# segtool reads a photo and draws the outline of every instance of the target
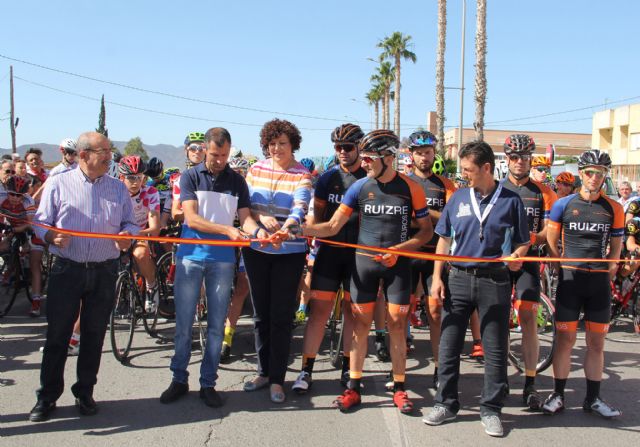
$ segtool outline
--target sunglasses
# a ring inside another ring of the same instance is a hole
[[[521,155],[517,154],[513,154],[508,156],[509,160],[517,162],[517,161],[521,160],[526,161],[530,161],[531,159],[531,155],[529,154]]]
[[[140,182],[144,179],[144,175],[126,175],[125,178],[128,181],[133,183],[136,182]]]
[[[64,149],[66,150],[64,151],[66,155],[72,156],[76,156],[77,155],[77,151],[73,150]]]
[[[201,152],[205,151],[205,147],[203,145],[193,144],[192,144],[187,147],[187,149],[188,151],[193,152]]]
[[[5,172],[3,173],[8,174],[15,174],[16,172],[17,171],[7,169],[3,171]]]
[[[606,171],[599,170],[595,169],[585,169],[581,172],[584,172],[587,177],[589,177],[604,178],[606,174]]]
[[[14,197],[22,197],[23,195],[22,193],[10,192],[8,192],[8,195]]]
[[[354,144],[335,144],[334,147],[335,151],[338,152],[344,151],[345,152],[351,152],[356,149],[356,145]]]
[[[437,142],[435,139],[431,138],[419,138],[421,139],[417,139],[413,142],[413,146],[417,147],[418,146],[434,146]]]
[[[536,167],[535,170],[542,173],[542,172],[546,173],[550,172],[550,169],[545,167]]]
[[[361,153],[361,157],[360,155],[361,160],[368,164],[374,163],[373,162],[373,161],[384,158],[384,155],[362,155]]]

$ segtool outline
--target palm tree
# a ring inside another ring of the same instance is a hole
[[[437,152],[443,155],[444,149],[444,127],[445,119],[444,112],[445,108],[444,97],[445,60],[446,38],[446,0],[438,0],[438,41],[436,65],[436,111],[437,133],[438,142],[437,145]]]
[[[475,45],[476,59],[475,97],[476,107],[476,116],[474,125],[477,140],[483,140],[484,117],[484,113],[486,101],[487,86],[486,73],[486,0],[477,0],[477,12],[476,35]]]
[[[374,106],[375,126],[372,130],[379,128],[379,104],[382,99],[383,95],[383,90],[380,84],[374,84],[371,89],[365,96],[370,106]]]
[[[390,106],[391,96],[390,98],[391,83],[393,79],[393,68],[390,62],[380,61],[380,64],[377,68],[377,72],[371,76],[371,81],[372,81],[381,85],[383,90],[382,101],[382,124],[381,128],[388,129],[390,126]]]
[[[394,107],[395,109],[394,118],[395,133],[400,137],[400,94],[401,84],[400,80],[401,74],[401,60],[408,60],[415,63],[417,59],[416,54],[409,50],[411,37],[410,35],[405,36],[400,32],[394,32],[391,36],[386,37],[376,45],[383,50],[380,58],[388,58],[394,61],[395,65],[395,94]]]

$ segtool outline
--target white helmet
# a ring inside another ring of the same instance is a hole
[[[119,163],[114,161],[113,158],[110,162],[109,168],[107,174],[112,177],[119,179],[119,174],[118,167]]]
[[[495,166],[494,172],[494,176],[497,180],[501,180],[507,177],[508,173],[508,164],[506,160],[498,160]]]
[[[242,151],[238,148],[234,146],[233,145],[230,149],[230,158],[239,158],[243,157]]]
[[[61,141],[61,142],[59,146],[62,151],[67,150],[71,150],[76,151],[76,141],[70,138],[66,138]]]

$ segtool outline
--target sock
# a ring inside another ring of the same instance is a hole
[[[73,332],[70,340],[69,345],[73,346],[77,346],[79,344],[80,340],[80,334]]]
[[[315,361],[315,354],[314,356],[308,355],[303,355],[302,370],[306,372],[310,375],[312,374]]]
[[[434,369],[434,376],[438,376],[438,368],[437,365]]]
[[[526,373],[524,388],[526,389],[527,388],[534,385],[535,381],[535,371],[534,369],[533,374],[530,373],[532,372],[528,370],[524,373]]]
[[[399,391],[405,391],[404,385],[405,379],[405,375],[403,374],[393,374],[394,386],[394,392]]]
[[[305,305],[307,304],[301,303],[300,304],[298,310],[299,311],[305,312],[306,313],[307,306]]]
[[[33,294],[32,296],[32,300],[35,301],[39,301],[41,300],[41,296],[39,295]]]
[[[386,333],[384,329],[380,330],[375,329],[376,342],[384,342],[385,340],[385,333]]]
[[[223,343],[229,346],[230,347],[232,346],[232,342],[235,331],[235,328],[228,326],[226,327],[225,327]]]
[[[564,393],[567,380],[568,379],[554,379],[554,391],[564,397]]]
[[[341,374],[343,374],[348,371],[349,371],[350,367],[350,357],[345,355],[343,355],[342,363]]]
[[[587,383],[587,388],[586,401],[590,404],[597,398],[599,397],[600,387],[600,381],[595,381],[587,379],[586,381]]]
[[[481,343],[481,339],[475,339],[477,340],[473,340],[473,344],[476,345],[480,345]]]
[[[362,372],[352,371],[350,371],[350,376],[349,389],[359,394],[360,394],[362,376]]]

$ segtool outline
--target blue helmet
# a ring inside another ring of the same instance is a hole
[[[309,172],[313,172],[315,169],[315,165],[314,161],[309,158],[304,158],[300,160],[300,162]]]

